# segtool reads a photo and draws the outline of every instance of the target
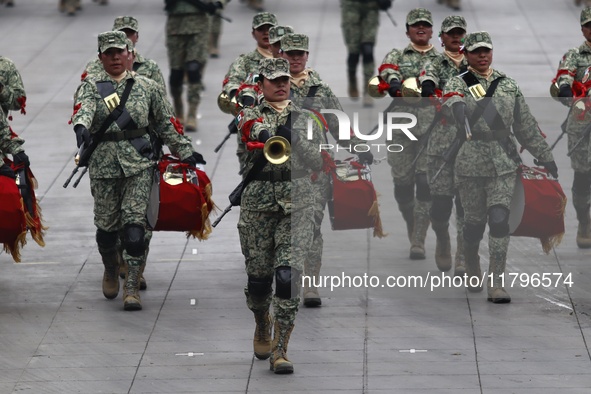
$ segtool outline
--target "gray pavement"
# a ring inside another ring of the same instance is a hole
[[[155,233],[146,270],[148,289],[142,293],[143,312],[123,312],[121,299],[107,301],[101,294],[102,265],[95,245],[92,206],[87,179],[76,189],[61,187],[73,167],[74,135],[68,121],[72,107],[72,97],[84,65],[95,53],[97,34],[110,28],[117,15],[134,15],[140,22],[139,52],[158,61],[166,77],[168,73],[163,33],[165,17],[161,0],[113,0],[107,7],[83,0],[84,10],[74,18],[58,13],[56,0],[17,0],[14,9],[0,7],[0,52],[14,61],[21,70],[28,96],[26,117],[14,112],[12,127],[26,139],[25,147],[39,182],[38,194],[48,229],[44,249],[30,240],[18,265],[8,255],[0,253],[0,393],[463,393],[569,393],[591,393],[591,328],[590,251],[576,249],[576,217],[570,203],[566,212],[566,233],[561,245],[546,256],[535,238],[512,238],[507,271],[530,278],[533,273],[571,274],[573,285],[525,286],[519,279],[509,290],[514,300],[508,305],[491,305],[484,294],[469,294],[455,287],[429,289],[358,286],[320,289],[324,305],[319,309],[301,308],[288,352],[297,372],[289,376],[275,376],[268,370],[268,362],[254,359],[252,352],[253,319],[245,304],[243,290],[246,280],[236,227],[239,209],[233,209],[204,243],[186,239],[182,233]],[[493,66],[516,78],[527,97],[538,98],[529,102],[550,142],[556,138],[567,110],[548,98],[548,88],[562,53],[583,41],[578,22],[580,10],[569,0],[462,0],[463,10],[470,30],[490,30],[495,46]],[[323,275],[360,277],[365,274],[384,280],[389,276],[439,276],[433,260],[434,236],[429,233],[427,261],[409,261],[405,229],[394,202],[387,164],[374,165],[374,179],[380,198],[382,217],[388,237],[378,240],[363,230],[333,231],[325,220],[325,254]],[[241,53],[254,49],[249,26],[254,13],[237,0],[231,2],[226,13],[234,22],[225,24],[221,42],[221,57],[207,63],[205,99],[200,109],[200,131],[192,136],[206,158],[217,204],[225,208],[228,194],[239,181],[233,140],[217,155],[212,151],[225,135],[229,117],[218,110],[216,100],[228,64]],[[266,0],[266,7],[283,22],[311,36],[309,65],[318,70],[338,96],[346,96],[345,51],[340,30],[340,10],[337,0]],[[405,46],[404,19],[409,9],[422,5],[433,10],[436,28],[451,11],[432,0],[397,0],[390,11],[399,24],[396,28],[383,14],[375,55],[378,63],[391,48]],[[561,183],[569,198],[572,176],[563,141],[555,148]],[[483,245],[481,255],[486,268],[487,250]],[[376,109],[385,108],[386,101],[376,103]]]

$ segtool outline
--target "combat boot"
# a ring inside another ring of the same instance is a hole
[[[429,228],[430,220],[429,216],[421,213],[416,213],[414,217],[414,225],[411,242],[410,255],[410,260],[422,260],[426,258],[425,253],[425,240],[428,228]]]
[[[577,193],[573,190],[573,196],[572,200],[575,209],[578,222],[578,228],[576,240],[578,247],[584,249],[591,248],[591,221],[590,214],[589,195]]]
[[[445,272],[449,271],[452,267],[451,248],[449,232],[448,230],[449,226],[449,222],[442,222],[432,221],[432,227],[436,235],[436,240],[435,261],[437,266],[440,271]]]
[[[281,324],[276,319],[274,326],[274,335],[272,347],[272,354],[270,360],[270,369],[276,374],[290,374],[294,372],[294,368],[292,362],[287,357],[287,353],[288,343],[294,326]]]
[[[218,58],[219,56],[219,50],[218,46],[219,38],[219,33],[210,33],[209,38],[209,43],[208,48],[209,46],[209,54],[211,58]]]
[[[319,274],[318,270],[313,270],[306,267],[305,270],[307,276],[309,276],[310,281],[309,286],[307,280],[305,281],[303,291],[303,302],[304,306],[309,307],[318,307],[322,305],[322,302],[318,291],[318,287],[316,286],[319,282]]]
[[[179,87],[171,87],[171,92],[173,100],[173,106],[176,118],[182,124],[184,124],[184,109],[182,97],[182,85]]]
[[[454,276],[462,276],[466,273],[464,253],[464,247],[463,232],[459,230],[457,236],[456,242],[457,240],[455,259],[454,264],[455,262],[454,271]]]
[[[189,132],[193,132],[197,131],[197,105],[195,104],[189,103],[189,105],[187,117],[185,121],[185,130]]]
[[[479,292],[483,290],[483,287],[481,282],[482,276],[480,265],[479,248],[480,241],[476,242],[468,242],[464,239],[464,251],[466,275],[466,286],[469,292]]]
[[[460,4],[460,0],[447,0],[447,3],[448,7],[449,7],[456,11],[460,11],[461,9]]]
[[[414,225],[414,201],[409,203],[401,204],[398,205],[399,210],[401,213],[406,224],[408,238],[412,243],[412,237]]]
[[[143,274],[144,272],[145,267],[145,263],[141,266],[140,281],[140,290],[146,290],[147,288],[147,282]],[[121,279],[125,279],[125,276],[127,272],[127,264],[123,262],[123,259],[121,258],[122,263],[120,265],[119,272],[119,276]]]
[[[129,311],[134,311],[142,309],[141,301],[139,293],[139,286],[141,271],[141,265],[128,265],[127,270],[123,291],[124,310]]]
[[[576,237],[577,247],[585,249],[591,248],[591,221],[587,220],[588,221],[579,221],[578,225],[577,238]]]
[[[349,97],[354,98],[358,98],[360,94],[358,89],[357,82],[357,77],[355,73],[349,73],[348,80],[348,93]]]
[[[102,283],[102,291],[106,299],[115,299],[118,295],[120,286],[119,279],[119,255],[116,248],[114,248],[103,250],[99,249],[104,267],[104,273]]]
[[[509,242],[509,236],[501,238],[497,238],[489,236],[489,247],[490,251],[489,270],[488,284],[487,289],[488,295],[487,300],[496,303],[507,303],[511,302],[511,298],[504,288],[504,276],[506,265],[506,259]]]
[[[253,346],[255,357],[262,360],[268,359],[271,355],[272,345],[272,332],[271,334],[273,323],[272,318],[268,310],[263,313],[254,313],[256,325],[253,342]]]

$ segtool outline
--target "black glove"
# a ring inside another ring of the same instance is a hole
[[[259,132],[258,141],[264,143],[270,138],[270,134],[268,130],[264,129],[266,130],[262,130]]]
[[[74,130],[76,134],[77,143],[77,147],[80,147],[83,142],[87,148],[90,144],[91,138],[90,133],[86,127],[80,124],[77,124],[74,128]]]
[[[284,125],[280,125],[277,129],[275,135],[280,136],[288,140],[288,142],[292,143],[292,134],[291,129],[290,129]]]
[[[205,165],[207,164],[204,158],[201,154],[197,152],[193,152],[192,156],[195,160],[197,164],[201,164]]]
[[[435,84],[432,80],[427,80],[422,83],[421,90],[421,96],[424,97],[430,97],[435,95]]]
[[[358,161],[362,164],[370,164],[370,166],[373,162],[374,158],[373,154],[369,151],[365,152],[362,152],[358,153]]]
[[[11,168],[11,167],[6,164],[2,164],[0,167],[0,176],[4,176],[9,177],[13,179],[17,179],[16,178],[14,171]]]
[[[24,165],[25,167],[29,167],[30,163],[28,155],[26,155],[24,151],[12,155],[14,156],[13,157],[13,161],[15,165],[25,164]]]
[[[400,97],[401,95],[401,90],[402,86],[401,82],[397,80],[394,80],[390,82],[390,87],[388,90],[388,94],[392,97]]]
[[[218,0],[217,2],[207,3],[202,3],[202,10],[207,13],[211,15],[212,15],[216,14],[217,10],[223,8],[223,6]]]
[[[384,10],[384,11],[389,9],[390,8],[392,4],[392,0],[377,0],[379,10]]]
[[[235,97],[237,92],[237,89],[234,89],[230,91],[229,94],[229,98],[231,99]]]
[[[251,96],[246,95],[242,97],[241,102],[243,107],[253,107],[255,104],[255,98]]]
[[[572,100],[573,94],[572,90],[570,86],[566,84],[564,84],[559,87],[558,97],[561,103],[565,105],[569,105]]]
[[[556,164],[555,161],[545,162],[535,161],[537,165],[538,164],[544,167],[554,178],[558,178],[558,169]]]
[[[456,131],[456,136],[461,140],[466,140],[466,136],[465,121],[466,117],[465,113],[466,105],[464,102],[457,102],[452,105],[452,111],[453,115],[456,125],[457,130]]]
[[[193,167],[197,167],[197,164],[201,164],[205,165],[206,163],[202,155],[197,152],[193,152],[192,155],[182,160],[182,163],[188,164]]]

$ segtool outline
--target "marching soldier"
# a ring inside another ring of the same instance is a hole
[[[357,0],[341,0],[341,26],[348,54],[347,61],[348,91],[349,96],[355,98],[360,96],[357,81],[357,67],[360,56],[362,60],[362,66],[364,93],[364,106],[370,106],[373,104],[372,100],[367,91],[368,82],[374,74],[375,64],[373,53],[379,24],[379,10],[388,10],[391,6],[392,0],[369,0],[365,1]]]
[[[455,195],[456,209],[457,245],[455,260],[454,275],[463,276],[465,272],[463,252],[463,210],[453,182],[453,167],[446,166],[433,183],[432,180],[444,161],[442,156],[452,143],[456,134],[455,123],[438,122],[431,133],[427,143],[427,172],[432,199],[432,206],[430,212],[430,217],[433,230],[438,234],[435,255],[436,264],[441,271],[448,271],[451,267],[451,254],[448,228]],[[441,24],[440,38],[444,49],[443,56],[436,58],[431,62],[427,64],[419,79],[421,83],[421,97],[431,97],[435,95],[435,89],[442,90],[449,79],[467,70],[467,62],[460,48],[466,32],[466,20],[461,16],[447,16]]]
[[[248,308],[254,312],[256,326],[253,343],[255,356],[260,359],[270,358],[271,370],[278,374],[293,373],[293,365],[287,357],[287,348],[299,305],[300,277],[309,246],[313,241],[314,230],[313,207],[315,195],[310,172],[321,170],[323,162],[319,149],[322,132],[314,122],[313,141],[306,140],[307,119],[312,113],[298,108],[289,99],[290,90],[289,67],[287,59],[261,59],[258,85],[265,99],[259,106],[242,111],[239,126],[240,134],[245,144],[254,146],[267,145],[277,136],[283,137],[286,145],[291,144],[291,155],[284,155],[283,160],[269,159],[263,153],[263,149],[246,150],[246,180],[253,179],[243,189],[238,227],[242,250],[245,260],[248,281],[245,291]],[[271,295],[273,280],[275,278],[275,294]],[[274,317],[268,312],[272,302]]]
[[[559,88],[559,95],[565,103],[572,105],[567,121],[568,146],[570,154],[571,166],[574,171],[574,177],[572,189],[572,199],[578,222],[578,228],[576,241],[579,248],[591,248],[591,225],[590,210],[591,188],[591,162],[589,154],[589,132],[587,131],[590,117],[589,112],[583,100],[572,103],[573,93],[575,86],[588,88],[591,84],[591,8],[584,8],[580,15],[581,28],[585,41],[580,47],[569,50],[563,57],[557,73],[557,84]]]
[[[208,45],[211,16],[216,16],[225,7],[227,0],[210,0],[202,1],[197,4],[183,0],[165,0],[166,5],[165,9],[167,13],[166,30],[166,44],[170,70],[170,76],[169,83],[175,112],[177,117],[184,124],[186,131],[197,131],[197,112],[201,99],[201,92],[203,88],[202,79],[208,57]],[[188,110],[185,117],[184,107],[182,97],[185,73],[188,81],[187,95],[188,99]]]
[[[26,95],[21,75],[13,62],[8,58],[0,56],[0,105],[5,115],[9,117],[9,111],[13,110],[17,110],[26,115]]]
[[[102,33],[98,37],[99,57],[103,65],[103,72],[87,76],[78,90],[72,119],[78,147],[85,150],[95,144],[96,149],[86,164],[89,168],[91,192],[94,198],[94,221],[97,228],[96,240],[105,268],[103,280],[103,292],[106,298],[115,298],[119,291],[119,270],[117,246],[119,234],[123,232],[123,258],[127,268],[123,295],[124,309],[130,311],[142,309],[139,291],[140,276],[145,265],[146,251],[145,233],[147,208],[154,164],[149,158],[152,148],[147,129],[151,124],[160,139],[179,157],[188,164],[204,163],[202,156],[192,150],[191,141],[181,135],[182,129],[177,129],[172,121],[173,115],[162,90],[152,81],[127,71],[128,50],[126,34],[120,31]]]
[[[519,141],[555,178],[559,175],[550,148],[540,133],[537,122],[532,115],[516,82],[505,74],[492,68],[493,46],[490,35],[486,32],[477,32],[466,35],[464,43],[465,54],[468,64],[468,71],[448,80],[445,86],[444,97],[448,97],[443,108],[454,116],[449,119],[455,122],[458,131],[457,138],[463,142],[455,160],[454,174],[456,183],[464,209],[464,250],[468,290],[474,292],[482,291],[480,264],[478,250],[488,220],[489,232],[489,277],[487,286],[488,300],[494,303],[508,303],[512,299],[501,284],[505,271],[509,239],[509,208],[513,195],[519,159],[511,130]]]
[[[425,240],[430,221],[429,214],[431,203],[431,196],[427,179],[426,168],[426,155],[417,156],[419,152],[418,143],[411,140],[399,130],[393,133],[392,143],[401,145],[405,148],[399,153],[388,153],[388,158],[394,183],[394,195],[401,213],[406,223],[408,235],[411,242],[410,259],[425,259]],[[426,135],[428,126],[434,118],[435,112],[433,107],[416,104],[408,104],[403,100],[397,97],[401,97],[402,81],[416,79],[426,64],[439,59],[440,55],[430,42],[433,30],[433,22],[431,12],[423,8],[416,8],[409,12],[406,19],[407,36],[410,40],[410,44],[402,50],[394,49],[387,54],[378,70],[380,76],[390,87],[387,93],[397,101],[397,107],[403,108],[404,112],[415,114],[419,121],[413,129],[413,133],[418,139]]]

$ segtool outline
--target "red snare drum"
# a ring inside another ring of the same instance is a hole
[[[511,235],[516,236],[535,237],[541,240],[544,252],[548,253],[553,246],[557,246],[560,242],[565,230],[564,223],[564,215],[567,199],[558,181],[550,176],[544,168],[531,168],[523,165],[519,167],[513,199],[511,203],[509,224]]]

